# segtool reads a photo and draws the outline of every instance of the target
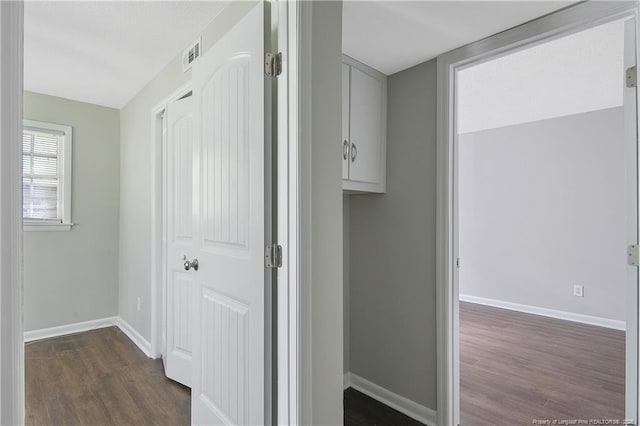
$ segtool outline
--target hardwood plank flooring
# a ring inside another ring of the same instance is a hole
[[[352,388],[349,388],[344,391],[344,426],[369,426],[373,425],[380,426],[422,426],[423,424],[411,418]]]
[[[190,425],[190,389],[165,378],[161,360],[150,360],[116,326],[101,329],[29,343],[25,344],[25,361],[26,425]]]
[[[531,425],[533,419],[624,419],[624,332],[462,302],[460,306],[461,410],[461,426],[498,425]],[[149,360],[117,327],[112,327],[29,343],[25,346],[26,393],[26,425],[188,425],[190,421],[190,390],[164,377],[161,360]],[[347,426],[375,425],[399,425],[416,426],[420,423],[353,389],[347,389],[344,394],[344,421]]]
[[[460,405],[462,426],[495,425],[532,425],[534,419],[568,420],[573,419],[624,419],[625,365],[625,333],[621,331],[464,302],[460,302]]]

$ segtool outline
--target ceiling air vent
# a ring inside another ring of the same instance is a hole
[[[182,67],[184,73],[191,68],[193,63],[197,58],[201,56],[201,38],[199,38],[191,44],[182,54]]]

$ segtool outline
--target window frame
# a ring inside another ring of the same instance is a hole
[[[60,175],[58,186],[59,193],[58,198],[58,204],[61,211],[61,221],[48,220],[28,219],[23,217],[23,223],[24,231],[70,231],[73,224],[71,221],[72,175],[72,160],[73,130],[71,126],[39,121],[24,119],[22,132],[23,136],[25,130],[31,130],[45,132],[50,131],[63,134],[62,141],[62,149],[59,148],[59,156],[58,156]],[[21,176],[24,178],[24,171]]]

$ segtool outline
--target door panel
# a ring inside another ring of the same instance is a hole
[[[638,284],[638,267],[627,266],[627,304],[626,308],[625,381],[625,419],[634,420],[633,424],[637,424],[638,414]],[[627,245],[638,244],[639,239],[638,232],[638,163],[637,122],[638,114],[636,105],[637,89],[624,87],[623,93],[626,157],[627,164],[626,169],[627,183],[626,187],[627,211]],[[624,64],[625,69],[636,65],[636,46],[635,19],[625,21]]]
[[[192,424],[266,424],[265,405],[265,288],[269,283],[264,264],[265,230],[265,213],[268,206],[264,174],[270,176],[271,170],[265,167],[265,154],[270,142],[265,136],[264,40],[263,36],[264,4],[259,4],[213,47],[193,65],[196,140],[194,182],[195,257],[199,260],[199,270],[193,274],[196,286],[193,390],[192,395]]]
[[[166,376],[186,386],[191,386],[192,365],[193,301],[194,287],[192,273],[185,271],[183,266],[184,256],[190,256],[193,250],[193,172],[193,103],[190,97],[169,104],[167,108],[167,147],[166,151],[167,219],[166,285],[167,285],[165,302],[166,322],[166,353],[163,359]]]
[[[351,91],[350,122],[351,162],[349,168],[349,180],[371,183],[377,183],[381,181],[380,158],[381,141],[383,125],[381,121],[385,118],[381,115],[384,110],[382,103],[383,97],[383,82],[351,66],[351,78],[350,85]],[[377,121],[371,117],[378,117]]]
[[[342,179],[349,179],[349,166],[350,161],[349,151],[350,153],[349,144],[350,139],[349,136],[349,127],[350,105],[350,68],[347,64],[342,64],[342,141],[341,139],[343,157],[342,162]]]
[[[218,70],[205,85],[202,92],[202,114],[210,119],[202,122],[202,178],[205,190],[202,191],[202,245],[211,250],[219,249],[225,252],[230,249],[243,251],[247,249],[247,239],[249,228],[249,180],[250,176],[248,148],[249,144],[248,137],[245,127],[247,125],[249,100],[249,57],[243,55],[232,58]]]
[[[241,425],[249,424],[249,388],[248,377],[249,371],[248,358],[249,336],[248,332],[250,307],[205,287],[202,294],[201,312],[203,323],[208,325],[209,331],[202,334],[202,386],[200,398],[213,412],[217,422],[220,418],[227,424]]]

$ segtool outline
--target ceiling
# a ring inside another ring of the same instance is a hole
[[[31,91],[117,108],[121,108],[197,36],[200,31],[228,4],[228,0],[213,1],[25,1],[25,89]],[[345,1],[343,8],[343,52],[387,74],[391,74],[425,61],[447,51],[499,32],[565,6],[570,1]]]
[[[446,52],[513,27],[569,5],[573,1],[345,1],[343,5],[343,52],[348,55],[388,75],[392,74],[426,61]]]
[[[224,7],[229,1],[158,1],[124,2],[76,1],[68,2],[33,1],[25,3],[24,78],[25,90],[67,98],[115,108],[121,108],[191,42],[199,33]]]
[[[456,124],[458,133],[467,133],[611,108],[623,106],[625,31],[625,21],[619,20],[567,35],[460,70],[456,76],[457,108]]]

